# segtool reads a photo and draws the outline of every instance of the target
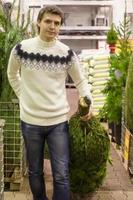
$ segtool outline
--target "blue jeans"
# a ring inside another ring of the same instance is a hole
[[[43,172],[44,166],[43,167],[44,159],[44,152],[45,142],[47,142],[49,150],[53,177],[53,200],[69,200],[70,198],[69,175],[69,167],[68,169],[69,161],[69,149],[68,122],[64,122],[56,125],[44,126],[32,125],[21,121],[21,127],[26,149],[27,159],[28,164],[29,182],[33,197],[34,200],[48,200],[46,193],[45,186],[45,181]]]

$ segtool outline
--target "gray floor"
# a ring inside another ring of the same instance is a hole
[[[107,175],[104,181],[102,186],[100,187],[98,191],[97,191],[91,195],[89,195],[84,199],[89,200],[133,200],[133,186],[131,182],[131,180],[128,173],[124,167],[122,162],[121,159],[120,151],[116,150],[114,144],[112,144],[110,153],[111,155],[113,165],[108,164],[107,171]],[[4,195],[4,200],[32,200],[32,199],[28,183],[27,178],[25,177],[22,184],[21,191],[19,192],[5,192]],[[46,173],[47,171],[46,182],[48,195],[50,199],[51,200],[52,192],[52,183],[51,172],[49,162],[50,161],[46,160]]]
[[[89,200],[133,200],[133,186],[129,177],[128,173],[124,167],[124,166],[121,160],[121,151],[116,149],[115,144],[111,142],[111,149],[110,154],[112,161],[113,165],[108,164],[107,173],[107,175],[104,181],[102,186],[100,187],[98,191],[97,191],[91,195],[89,195],[84,199]],[[31,192],[30,192],[28,183],[27,178],[24,178],[20,192],[5,192],[4,195],[4,200],[32,200]],[[75,112],[77,108],[78,96],[77,92],[73,89],[68,89],[67,92],[68,98],[70,105],[71,109],[69,115],[70,116]],[[51,200],[52,192],[52,182],[50,166],[48,160],[45,160],[46,164],[46,169],[45,171],[47,172],[46,179],[46,183],[48,195],[50,200]]]

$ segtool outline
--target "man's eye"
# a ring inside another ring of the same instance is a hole
[[[53,23],[54,23],[55,26],[60,26],[60,22],[56,21],[55,22],[50,20],[44,20],[45,23],[49,25]]]
[[[55,26],[59,26],[61,24],[59,22],[55,22]]]
[[[51,22],[50,20],[45,20],[44,22],[48,24],[52,23]]]

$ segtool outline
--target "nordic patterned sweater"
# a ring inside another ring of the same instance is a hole
[[[42,41],[38,35],[37,37],[24,40],[13,48],[10,55],[7,73],[9,81],[19,100],[20,104],[20,117],[23,121],[31,124],[38,125],[47,126],[57,124],[68,120],[69,105],[67,99],[65,85],[65,80],[68,73],[72,78],[78,91],[80,96],[90,95],[91,99],[90,89],[88,84],[82,73],[77,57],[73,51],[69,47],[58,40],[50,42]]]

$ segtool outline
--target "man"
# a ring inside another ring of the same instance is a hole
[[[65,80],[68,73],[71,76],[79,92],[80,96],[88,96],[92,100],[90,90],[86,80],[82,74],[78,59],[75,53],[67,46],[57,39],[60,27],[63,22],[63,12],[57,6],[46,6],[40,10],[37,20],[38,36],[30,39],[24,40],[19,44],[14,47],[11,53],[7,72],[10,83],[20,101],[20,110],[21,126],[26,148],[28,165],[29,181],[34,200],[47,200],[43,170],[44,151],[45,141],[47,142],[49,149],[52,169],[53,177],[53,200],[70,200],[69,175],[69,150],[68,127],[68,114],[69,108],[66,95]],[[84,121],[89,118],[90,114],[82,117]]]

